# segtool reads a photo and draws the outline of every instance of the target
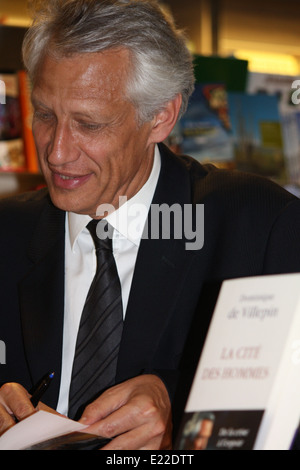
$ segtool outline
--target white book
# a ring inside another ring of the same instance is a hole
[[[222,286],[188,400],[177,444],[177,449],[182,449],[259,450],[285,450],[290,449],[299,425],[300,411],[300,274],[258,276],[225,281]]]

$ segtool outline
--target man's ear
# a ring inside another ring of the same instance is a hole
[[[166,139],[172,130],[175,125],[177,121],[182,101],[182,97],[179,93],[173,100],[168,102],[166,106],[162,111],[157,114],[153,120],[153,125],[150,137],[151,143],[156,143],[161,142]]]

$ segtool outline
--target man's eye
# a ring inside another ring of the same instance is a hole
[[[80,126],[84,128],[85,129],[92,131],[94,131],[99,130],[101,126],[99,124],[95,123],[84,122],[80,122]]]
[[[45,112],[39,111],[35,111],[34,114],[34,118],[43,121],[48,121],[52,119],[52,114]]]

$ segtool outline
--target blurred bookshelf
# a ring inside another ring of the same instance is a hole
[[[44,179],[42,175],[38,173],[22,172],[0,172],[0,199],[7,197],[13,196],[23,192],[32,191],[44,186]]]
[[[0,89],[0,198],[6,197],[26,191],[34,190],[44,184],[44,179],[40,172],[31,128],[32,110],[30,100],[31,87],[22,62],[21,49],[26,27],[6,25],[0,25],[0,78],[2,87]]]
[[[187,113],[178,124],[169,140],[172,147],[179,152],[189,153],[203,163],[214,163],[221,167],[237,168],[249,172],[257,173],[274,180],[298,196],[300,192],[300,33],[299,25],[300,17],[300,0],[288,0],[284,2],[271,0],[244,2],[237,0],[160,0],[173,13],[177,25],[185,31],[190,49],[195,54],[195,68],[197,84],[195,93],[191,100]],[[294,81],[298,82],[295,90]]]
[[[17,70],[23,69],[22,57],[21,56],[21,51],[23,39],[27,28],[23,27],[6,25],[0,25],[0,68],[1,72],[13,72]]]
[[[161,4],[173,14],[178,25],[186,31],[189,46],[195,57],[196,92],[191,101],[187,114],[178,124],[166,143],[176,151],[190,154],[203,163],[209,162],[223,168],[235,168],[260,174],[276,181],[298,196],[300,192],[300,104],[294,106],[291,100],[293,81],[300,79],[300,1],[290,0],[284,3],[266,0],[262,6],[260,0],[254,0],[249,4],[243,4],[238,0],[160,0]],[[30,21],[26,8],[27,0],[4,0],[0,5],[0,74],[18,74],[18,84],[23,70],[21,51],[23,38]],[[22,163],[20,149],[14,150],[14,167],[9,169],[9,164],[1,165],[1,150],[0,155],[0,196],[38,187],[42,182],[32,141],[26,147],[25,130],[23,129],[24,158]],[[249,113],[250,105],[254,110]],[[278,27],[274,29],[275,22]]]

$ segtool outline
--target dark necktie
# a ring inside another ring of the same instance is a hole
[[[82,412],[85,405],[97,397],[100,393],[114,384],[119,348],[123,326],[123,316],[120,283],[112,250],[112,234],[105,231],[103,226],[97,228],[98,223],[107,225],[109,231],[111,227],[104,219],[101,222],[94,220],[87,225],[95,244],[97,260],[97,270],[86,299],[85,305],[82,314],[78,333],[73,367],[69,398],[69,418],[77,419],[77,414]],[[97,235],[105,233],[109,236],[101,240]]]

